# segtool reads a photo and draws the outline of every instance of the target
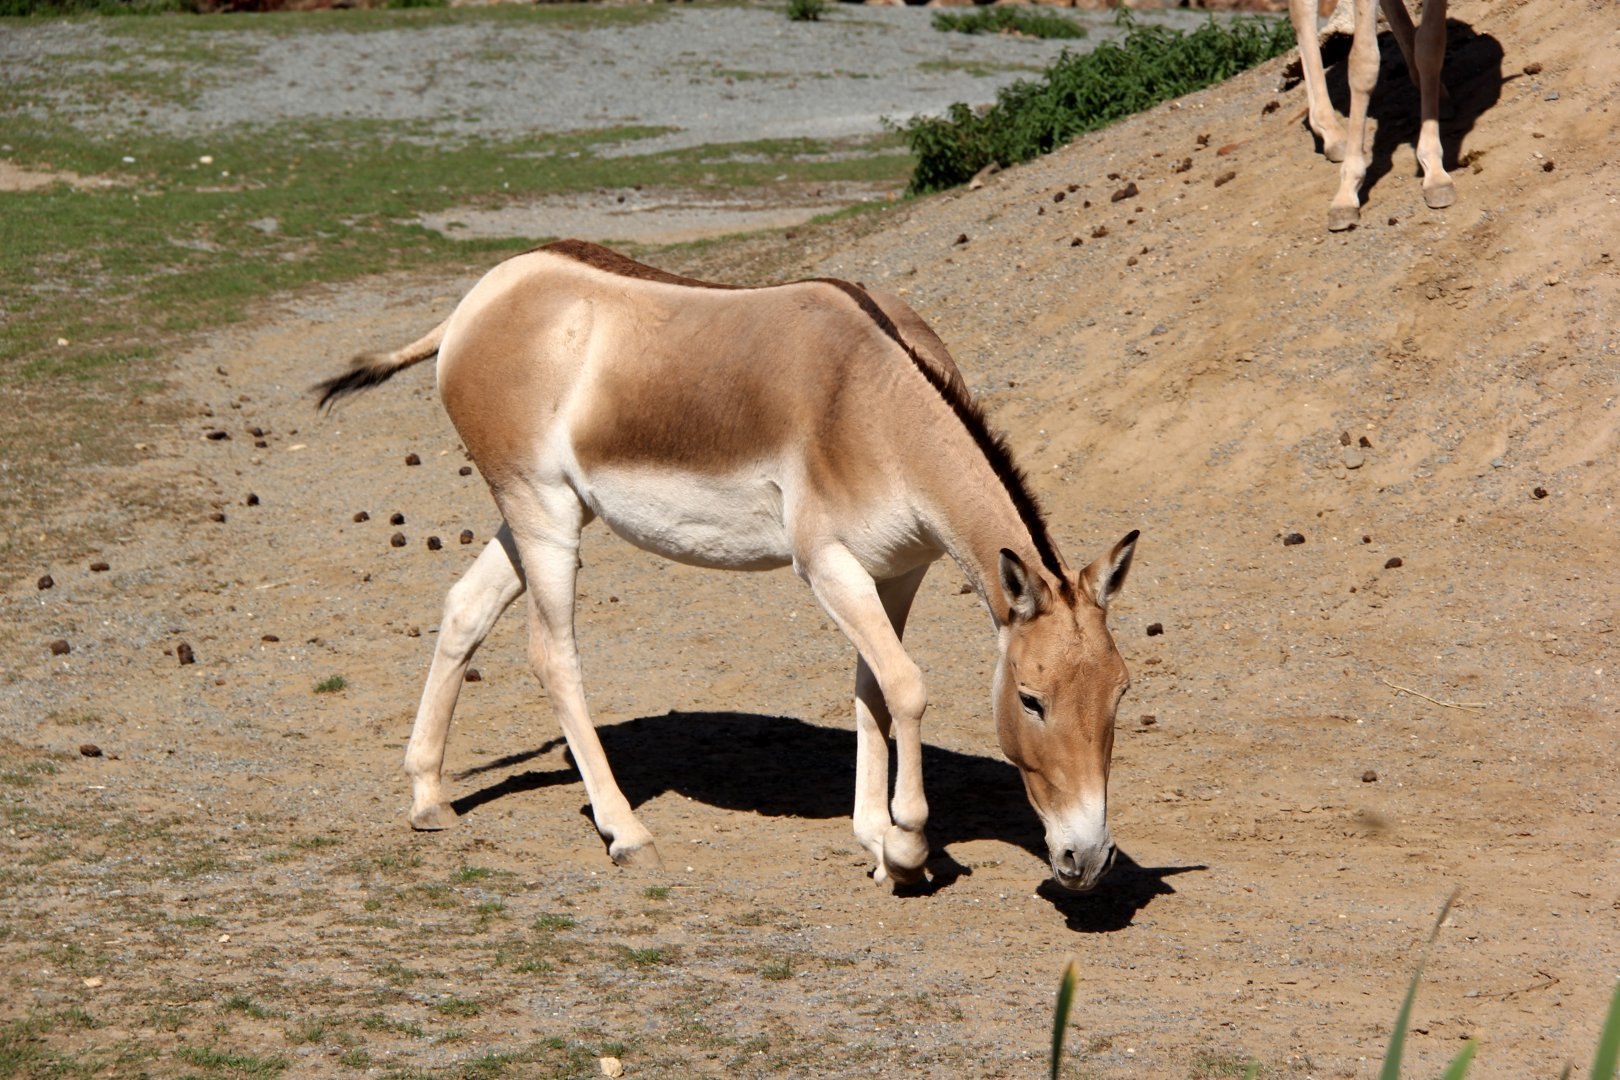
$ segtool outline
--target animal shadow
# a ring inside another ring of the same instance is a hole
[[[853,800],[855,738],[852,730],[825,727],[794,718],[743,713],[671,712],[598,727],[598,732],[621,789],[634,807],[671,791],[710,806],[771,816],[813,819],[849,818]],[[951,845],[978,839],[996,840],[1024,849],[1044,864],[1047,857],[1043,832],[1025,797],[1017,769],[1000,759],[924,744],[922,759],[930,806],[928,832],[933,848],[928,864],[930,881],[901,891],[923,895],[946,887],[973,871],[949,855]],[[1049,882],[1040,891],[1065,917],[1071,929],[1093,932],[1124,928],[1154,897],[1175,892],[1163,880],[1166,876],[1204,867],[1143,868],[1121,852],[1108,875],[1093,894],[1072,894]],[[578,773],[571,767],[516,772],[453,802],[460,815],[508,795],[578,782]],[[548,755],[563,742],[554,738],[536,749],[506,756],[458,774],[457,780],[496,773]]]
[[[1456,170],[1463,156],[1461,147],[1481,116],[1498,103],[1504,82],[1519,75],[1503,77],[1504,50],[1500,41],[1492,35],[1478,32],[1468,23],[1448,18],[1446,53],[1441,79],[1451,98],[1454,114],[1441,120],[1440,131],[1446,170]],[[1379,179],[1393,171],[1397,149],[1414,146],[1420,124],[1420,100],[1414,77],[1409,76],[1392,32],[1386,30],[1379,34],[1380,75],[1369,105],[1369,116],[1377,121],[1369,154],[1368,171],[1362,187],[1364,201]],[[1350,94],[1347,81],[1348,35],[1337,35],[1326,42],[1322,51],[1329,96],[1340,117],[1348,115]],[[1419,174],[1415,156],[1408,158],[1414,175]]]

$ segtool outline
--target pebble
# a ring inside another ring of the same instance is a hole
[[[1235,179],[1236,175],[1235,171],[1228,171],[1215,178],[1213,186],[1218,188]]]
[[[207,433],[206,438],[211,441],[223,441],[231,439],[229,433],[223,430],[215,430]]]
[[[251,507],[260,505],[260,499],[258,495],[254,493],[247,494],[244,504]]]
[[[58,656],[68,654],[71,650],[70,644],[64,639],[58,639],[53,641],[49,645],[49,649],[52,655]]]
[[[390,537],[390,543],[392,547],[399,548],[406,546],[407,540],[403,533],[397,532]]]
[[[399,512],[395,512],[390,517],[389,522],[391,525],[400,526],[405,524],[406,520],[403,514]]]
[[[1125,187],[1114,192],[1111,196],[1111,202],[1117,203],[1136,196],[1140,193],[1138,187],[1134,181],[1133,181],[1127,183]]]
[[[1304,544],[1306,541],[1304,536],[1300,533],[1296,532],[1292,532],[1283,537],[1282,543],[1286,546],[1294,546]]]
[[[412,452],[407,454],[405,458],[405,464],[408,466],[417,466],[421,464],[421,460],[417,453]]]
[[[79,752],[81,756],[94,758],[103,756],[103,752],[101,748],[95,744],[91,743],[84,743],[79,746]]]
[[[360,523],[368,521],[370,517],[368,512],[364,511],[359,511],[354,514],[352,520],[357,523]]]
[[[226,520],[226,515],[222,512],[216,512],[210,515],[211,520],[218,523],[224,523]]]
[[[1361,468],[1365,462],[1365,457],[1361,450],[1355,447],[1345,447],[1342,452],[1342,457],[1345,467],[1352,470]]]
[[[1373,783],[1377,781],[1378,777],[1377,773],[1370,769],[1365,771],[1361,775],[1361,779],[1363,783]]]
[[[426,547],[431,551],[438,551],[442,549],[442,541],[437,535],[429,535],[426,540]]]
[[[195,658],[193,648],[186,642],[182,641],[176,647],[175,651],[180,665],[190,665],[195,663]]]
[[[1150,637],[1160,636],[1164,633],[1162,623],[1155,622],[1150,624],[1146,628],[1146,635]]]
[[[1403,560],[1399,557],[1391,557],[1384,565],[1384,569],[1394,569],[1403,567]]]
[[[1145,714],[1140,717],[1140,724],[1144,727],[1148,727],[1156,725],[1157,721],[1156,715],[1152,714]]]
[[[470,668],[465,672],[464,681],[470,683],[481,682],[482,678],[481,674],[477,668]]]
[[[261,642],[268,643],[278,643],[280,640],[279,636],[274,634],[264,634],[261,638]]]
[[[251,426],[246,429],[248,434],[256,439],[263,438],[265,432],[260,426]]]
[[[474,469],[469,465],[464,465],[459,468],[458,475],[463,477],[470,476]]]
[[[110,571],[110,565],[104,561],[97,561],[88,565],[90,570],[97,573]]]
[[[1539,487],[1534,488],[1532,494],[1535,499],[1543,499],[1547,497],[1549,493],[1544,487],[1537,486]]]
[[[55,582],[50,574],[45,574],[40,577],[36,583],[39,590],[47,590],[54,587]]]
[[[474,534],[472,530],[468,529],[463,529],[459,535],[459,542],[463,545],[467,545],[473,543],[474,539]]]

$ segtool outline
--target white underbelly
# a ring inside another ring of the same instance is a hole
[[[780,486],[762,470],[750,470],[724,476],[697,475],[640,467],[620,467],[592,472],[579,486],[580,495],[596,515],[619,536],[641,548],[679,562],[706,567],[743,570],[773,569],[791,563],[792,553],[783,521],[783,501]]]

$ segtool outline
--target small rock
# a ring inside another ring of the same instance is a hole
[[[405,464],[408,466],[417,466],[421,464],[421,460],[418,454],[413,452],[407,454],[405,458]]]
[[[1145,714],[1140,717],[1140,725],[1143,727],[1150,727],[1156,725],[1157,721],[1156,715],[1150,714]]]
[[[390,516],[389,523],[396,526],[404,525],[406,520],[403,514],[399,512],[395,512]]]
[[[255,448],[262,449],[266,449],[268,445],[267,441],[260,439],[254,442]]]
[[[1353,470],[1361,468],[1365,462],[1365,458],[1363,454],[1358,448],[1346,446],[1342,452],[1343,465],[1348,469]]]
[[[473,543],[475,537],[473,531],[469,529],[463,529],[459,535],[459,542],[463,545],[468,545]]]
[[[245,505],[252,507],[260,505],[260,499],[258,495],[254,493],[249,493],[245,500]]]
[[[89,564],[90,571],[97,573],[106,572],[110,570],[110,565],[104,561],[97,561]]]
[[[49,645],[50,653],[54,656],[67,655],[71,650],[71,645],[64,639],[59,639],[52,641]]]
[[[1162,636],[1164,629],[1162,623],[1155,622],[1150,624],[1146,628],[1146,635],[1150,637]]]
[[[1127,183],[1125,187],[1114,192],[1111,196],[1111,202],[1117,203],[1136,196],[1140,193],[1136,182],[1132,181]]]
[[[1065,191],[1059,191],[1054,193],[1052,197],[1052,203],[1060,203],[1064,201],[1067,195]]]
[[[1532,76],[1539,74],[1543,71],[1543,64],[1539,62],[1532,62],[1524,66],[1522,70],[1525,75]]]
[[[1400,223],[1398,217],[1392,215],[1387,220],[1387,224],[1392,227],[1396,226]]]
[[[1071,247],[1077,247],[1083,245],[1083,239],[1078,236],[1071,239],[1070,244]]]
[[[249,426],[246,430],[249,435],[256,439],[261,438],[265,435],[265,431],[260,426]]]
[[[1364,783],[1373,783],[1377,781],[1378,775],[1374,770],[1368,769],[1361,774],[1361,781]]]
[[[1228,171],[1223,173],[1214,180],[1213,186],[1218,188],[1236,178],[1236,171]]]
[[[953,243],[957,246],[964,245],[969,242],[969,238],[966,233],[961,233]]]
[[[175,652],[180,666],[195,664],[195,657],[193,649],[187,642],[182,641],[177,644]]]
[[[1372,537],[1368,534],[1364,534],[1361,539],[1363,544],[1370,544],[1372,541]]]
[[[610,1056],[604,1056],[597,1061],[602,1074],[610,1078],[619,1078],[624,1076],[624,1067],[620,1059]]]
[[[397,532],[390,537],[390,543],[392,547],[399,548],[406,546],[407,540],[403,533]]]
[[[1348,431],[1344,432],[1341,432],[1340,441],[1341,445],[1347,447],[1352,444],[1352,438]]]
[[[472,466],[468,465],[464,465],[459,468],[458,475],[463,477],[470,476],[473,472]]]
[[[421,633],[420,628],[415,626],[410,626],[406,632],[406,636],[413,638],[419,638]]]
[[[101,748],[95,744],[91,743],[84,743],[79,746],[79,752],[81,756],[94,758],[103,756],[103,752]]]
[[[1359,437],[1357,445],[1364,449],[1370,449],[1372,445],[1369,438],[1363,435]]]
[[[1172,169],[1173,173],[1178,174],[1184,173],[1191,170],[1193,162],[1191,157],[1185,157]]]
[[[365,511],[359,511],[354,514],[352,520],[357,523],[367,522],[370,518],[369,513]]]
[[[1542,165],[1542,170],[1545,172],[1550,172],[1555,170],[1555,163],[1550,159],[1546,159]]]
[[[464,681],[470,683],[482,682],[482,676],[478,669],[474,668],[469,668],[464,675]]]
[[[1538,500],[1546,498],[1549,493],[1544,487],[1537,486],[1532,492],[1533,497]]]
[[[1384,565],[1384,570],[1400,568],[1404,565],[1401,557],[1390,557]]]
[[[1555,102],[1559,100],[1560,96],[1558,91],[1554,90],[1548,92],[1543,99],[1549,102]]]
[[[50,574],[45,574],[40,577],[37,582],[37,588],[42,591],[54,587],[55,582]]]
[[[224,523],[227,519],[225,513],[218,511],[210,515],[210,520],[211,520],[217,523]]]
[[[442,549],[442,541],[437,535],[429,535],[426,540],[426,547],[431,551],[438,551]]]
[[[1500,457],[1491,459],[1490,464],[1493,469],[1499,469],[1507,467],[1504,459]]]
[[[1296,532],[1292,532],[1283,537],[1282,542],[1284,546],[1294,546],[1306,543],[1305,537],[1300,533]]]
[[[1105,237],[1109,235],[1109,231],[1106,225],[1099,224],[1092,229],[1091,236],[1094,239]]]
[[[215,430],[207,433],[206,438],[211,441],[222,441],[229,440],[230,436],[228,432],[221,430]]]
[[[260,640],[265,643],[278,643],[280,640],[279,636],[274,634],[263,634]]]

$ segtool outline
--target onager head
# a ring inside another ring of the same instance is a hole
[[[1107,787],[1117,708],[1130,679],[1105,620],[1106,607],[1128,573],[1138,534],[1134,531],[1080,574],[1053,581],[1038,568],[1032,569],[1010,550],[1001,551],[1000,583],[1009,608],[999,630],[999,655],[993,687],[993,708],[1002,752],[1021,770],[1028,798],[1044,824],[1052,871],[1059,884],[1074,891],[1092,890],[1112,863],[1114,848],[1107,824]]]

